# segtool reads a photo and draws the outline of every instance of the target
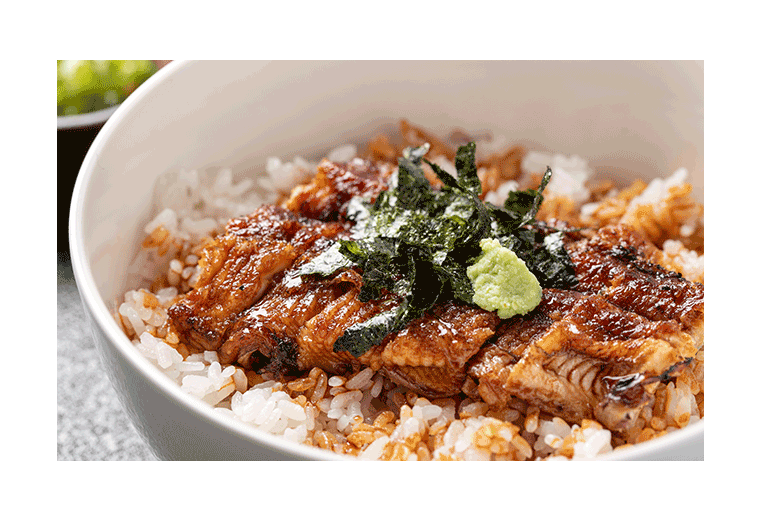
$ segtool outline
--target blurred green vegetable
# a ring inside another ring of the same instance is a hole
[[[62,116],[92,112],[119,104],[158,69],[155,63],[149,60],[57,60],[57,115]]]

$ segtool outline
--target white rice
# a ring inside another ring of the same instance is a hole
[[[532,174],[543,174],[547,166],[551,167],[552,177],[547,189],[552,195],[569,197],[578,204],[584,203],[590,196],[587,186],[587,182],[594,175],[594,170],[589,167],[587,161],[580,157],[575,155],[569,157],[559,154],[551,154],[529,151],[521,162],[521,171],[527,177]],[[509,180],[504,182],[495,190],[487,193],[484,200],[498,205],[502,204],[507,198],[510,192],[522,188],[516,180]]]
[[[573,441],[573,459],[592,458],[612,450],[611,433],[605,429],[570,426],[559,418],[538,419],[536,412],[521,435],[513,423],[523,417],[524,409],[507,408],[498,418],[491,417],[486,402],[466,400],[457,409],[453,400],[430,401],[414,395],[405,396],[406,390],[367,368],[348,378],[336,375],[329,376],[324,397],[312,405],[287,395],[281,382],[270,380],[249,386],[245,371],[234,366],[222,367],[215,352],[196,353],[185,358],[163,339],[151,335],[166,322],[168,308],[179,296],[178,285],[182,279],[191,286],[199,273],[197,255],[189,254],[183,261],[163,258],[154,251],[144,250],[129,270],[142,278],[143,285],[167,268],[172,286],[154,292],[158,307],[146,308],[150,294],[144,289],[128,291],[118,309],[119,320],[139,352],[181,387],[183,391],[214,406],[219,414],[297,443],[312,443],[319,431],[332,432],[338,439],[337,447],[347,445],[344,437],[356,425],[370,421],[384,408],[378,401],[381,396],[400,415],[391,434],[379,436],[357,453],[358,459],[373,460],[380,459],[390,447],[426,435],[441,434],[441,445],[432,452],[431,459],[487,460],[499,455],[480,445],[483,430],[515,459],[543,458],[563,459],[562,448],[568,439]],[[256,182],[249,179],[234,182],[228,168],[217,172],[180,171],[163,177],[156,191],[157,216],[145,226],[146,235],[163,226],[176,241],[189,245],[198,243],[202,237],[221,230],[229,219],[248,213],[263,202],[275,202],[277,197],[310,177],[317,166],[299,157],[287,163],[278,158],[269,158],[266,164],[266,174]],[[586,182],[593,172],[581,158],[529,152],[522,167],[528,172],[542,171],[549,164],[555,173],[550,187],[553,193],[567,195],[579,202],[587,199]],[[687,412],[694,421],[700,417],[695,397],[685,385],[681,386],[668,383],[667,426],[675,428],[675,418]],[[685,249],[679,242],[670,241],[664,244],[664,252],[679,259],[694,271],[703,267],[702,258]],[[652,183],[640,197],[640,202],[648,202],[685,178],[679,170],[669,180]],[[330,152],[329,159],[350,160],[357,154],[355,145],[345,145]],[[488,198],[491,202],[501,202],[518,184],[508,181]],[[444,158],[436,162],[448,171],[455,166]],[[405,456],[406,460],[420,459],[419,451]]]
[[[529,151],[522,161],[522,171],[531,174],[543,174],[547,166],[551,167],[552,177],[547,189],[555,195],[565,196],[572,199],[578,204],[584,203],[589,197],[589,192],[585,185],[594,173],[586,160],[576,155],[568,156],[560,154],[551,154]]]

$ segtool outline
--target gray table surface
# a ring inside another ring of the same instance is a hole
[[[87,324],[68,255],[59,251],[57,265],[57,460],[116,460],[139,461],[156,459],[132,426],[114,391],[104,371]]]

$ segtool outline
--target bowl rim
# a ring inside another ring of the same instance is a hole
[[[656,438],[621,449],[597,456],[594,460],[616,461],[643,460],[683,460],[682,458],[673,456],[665,457],[666,449],[672,441],[680,441],[685,442],[697,438],[700,434],[704,434],[704,417],[685,427]],[[663,456],[653,458],[649,457],[653,454],[659,454]]]
[[[96,324],[106,336],[109,343],[130,366],[139,372],[152,387],[208,424],[231,433],[237,438],[246,441],[252,441],[272,451],[283,452],[302,459],[327,460],[353,460],[357,458],[326,451],[315,447],[289,441],[279,436],[272,435],[217,411],[212,406],[185,392],[172,380],[140,353],[119,326],[99,293],[84,246],[83,216],[84,200],[97,168],[97,158],[123,120],[131,114],[144,98],[151,96],[154,90],[169,80],[173,76],[197,62],[174,60],[160,69],[119,105],[109,109],[111,114],[97,135],[83,161],[74,188],[69,216],[69,234],[72,268],[81,298],[92,317],[88,318],[89,324]],[[649,454],[664,451],[670,444],[695,438],[704,433],[704,418],[685,427],[657,438],[622,449],[597,456],[594,460],[625,460],[646,459]],[[75,115],[67,119],[86,115]]]

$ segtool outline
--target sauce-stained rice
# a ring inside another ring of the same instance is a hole
[[[129,284],[142,286],[126,293],[114,315],[139,351],[188,393],[213,405],[216,411],[285,439],[368,460],[536,460],[586,459],[673,432],[704,417],[704,346],[678,376],[657,385],[652,401],[644,406],[632,428],[613,432],[591,418],[573,425],[515,397],[499,407],[462,394],[440,399],[427,399],[367,368],[350,375],[330,375],[316,366],[299,377],[275,377],[271,372],[256,373],[234,365],[222,365],[215,350],[195,354],[170,327],[167,309],[192,289],[201,271],[201,250],[208,239],[222,232],[228,219],[248,213],[261,204],[281,202],[293,188],[312,177],[317,165],[300,158],[287,163],[270,157],[265,174],[256,182],[247,178],[235,183],[229,169],[217,173],[182,171],[164,175],[157,188],[157,216],[146,226],[144,243],[130,271]],[[692,199],[684,168],[647,184],[638,180],[628,186],[595,180],[587,162],[580,158],[531,152],[519,146],[506,148],[494,140],[477,143],[486,158],[477,164],[486,202],[501,203],[512,188],[535,187],[546,164],[555,173],[538,216],[542,221],[557,218],[575,226],[598,227],[620,223],[629,225],[662,249],[657,263],[693,282],[704,283],[703,206]],[[417,145],[421,140],[432,142],[429,159],[446,170],[453,170],[454,153],[445,141],[403,121],[399,144],[382,135],[371,141],[360,157],[393,163],[403,145]],[[358,146],[346,145],[331,152],[329,159],[347,161],[358,155]]]

